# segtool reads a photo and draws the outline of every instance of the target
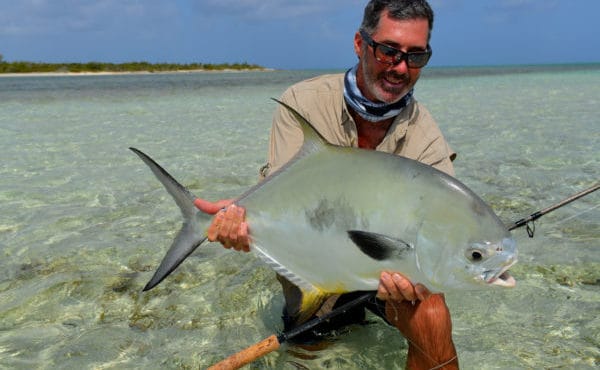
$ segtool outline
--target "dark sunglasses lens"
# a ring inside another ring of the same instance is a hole
[[[417,52],[419,53],[409,53],[407,58],[408,66],[414,68],[420,68],[426,65],[427,64],[430,57],[430,53],[426,52],[420,53],[422,52]]]
[[[412,68],[421,68],[427,64],[431,54],[430,52],[412,52],[405,54],[400,51],[396,49],[382,44],[378,44],[375,49],[375,55],[377,60],[383,63],[388,64],[395,65],[401,62],[401,60],[405,58],[409,67]]]
[[[380,44],[376,46],[375,53],[376,57],[380,62],[392,64],[396,62],[396,57],[399,51],[395,49],[381,44]]]

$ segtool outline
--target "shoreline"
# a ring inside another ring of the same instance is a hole
[[[169,71],[104,71],[94,72],[90,71],[84,72],[32,72],[10,73],[0,73],[0,78],[5,77],[5,78],[12,77],[54,77],[93,76],[103,76],[124,75],[169,74],[202,73],[234,73],[257,72],[271,72],[276,71],[277,70],[268,68],[246,69],[226,69],[213,69],[215,70],[205,69],[177,70]]]

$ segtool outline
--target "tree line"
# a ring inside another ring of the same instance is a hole
[[[202,70],[211,71],[234,70],[264,70],[265,68],[258,65],[245,63],[222,64],[200,63],[181,64],[171,63],[154,63],[144,62],[112,63],[93,62],[81,63],[47,63],[20,61],[10,62],[4,61],[0,53],[0,73],[42,73],[46,72],[65,73],[70,72],[74,73],[89,72],[161,72]]]

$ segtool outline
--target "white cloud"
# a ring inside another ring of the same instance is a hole
[[[490,4],[490,8],[494,9],[515,10],[539,10],[550,9],[554,8],[559,5],[557,0],[502,0]]]
[[[194,3],[194,7],[203,15],[217,14],[231,16],[238,18],[257,20],[287,19],[334,12],[338,9],[346,7],[362,7],[367,2],[356,0],[306,0],[302,1],[292,0],[205,0]]]
[[[55,34],[60,34],[66,32],[79,32],[100,31],[133,23],[142,23],[156,21],[173,13],[177,10],[172,3],[155,0],[140,1],[136,0],[88,0],[84,1],[70,0],[21,0],[17,1],[7,0],[0,0],[0,36],[29,36]]]
[[[18,36],[57,35],[70,32],[105,32],[110,30],[132,28],[137,25],[145,32],[151,32],[155,27],[166,24],[177,25],[178,21],[186,17],[201,18],[232,18],[253,21],[263,21],[333,15],[337,11],[351,7],[356,7],[360,13],[367,0],[306,0],[302,1],[292,0],[176,0],[172,1],[150,0],[0,0],[0,36]]]
[[[443,9],[442,8],[454,10],[462,8],[464,5],[464,0],[429,0],[429,5],[433,8],[434,12],[439,9]]]
[[[492,2],[488,3],[486,7],[488,13],[506,17],[525,17],[534,12],[547,12],[556,10],[559,6],[558,0],[501,0],[503,1]]]
[[[530,18],[532,14],[544,14],[551,13],[557,10],[559,6],[558,0],[503,0],[501,1],[486,3],[484,20],[491,24],[514,24],[520,22],[525,22]]]

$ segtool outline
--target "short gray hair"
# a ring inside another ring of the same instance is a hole
[[[432,9],[426,0],[371,0],[365,7],[362,23],[360,29],[365,31],[369,34],[373,34],[376,30],[380,20],[381,15],[386,9],[392,18],[401,20],[422,19],[427,19],[429,24],[429,39],[431,36],[431,32],[433,28],[434,14]]]

